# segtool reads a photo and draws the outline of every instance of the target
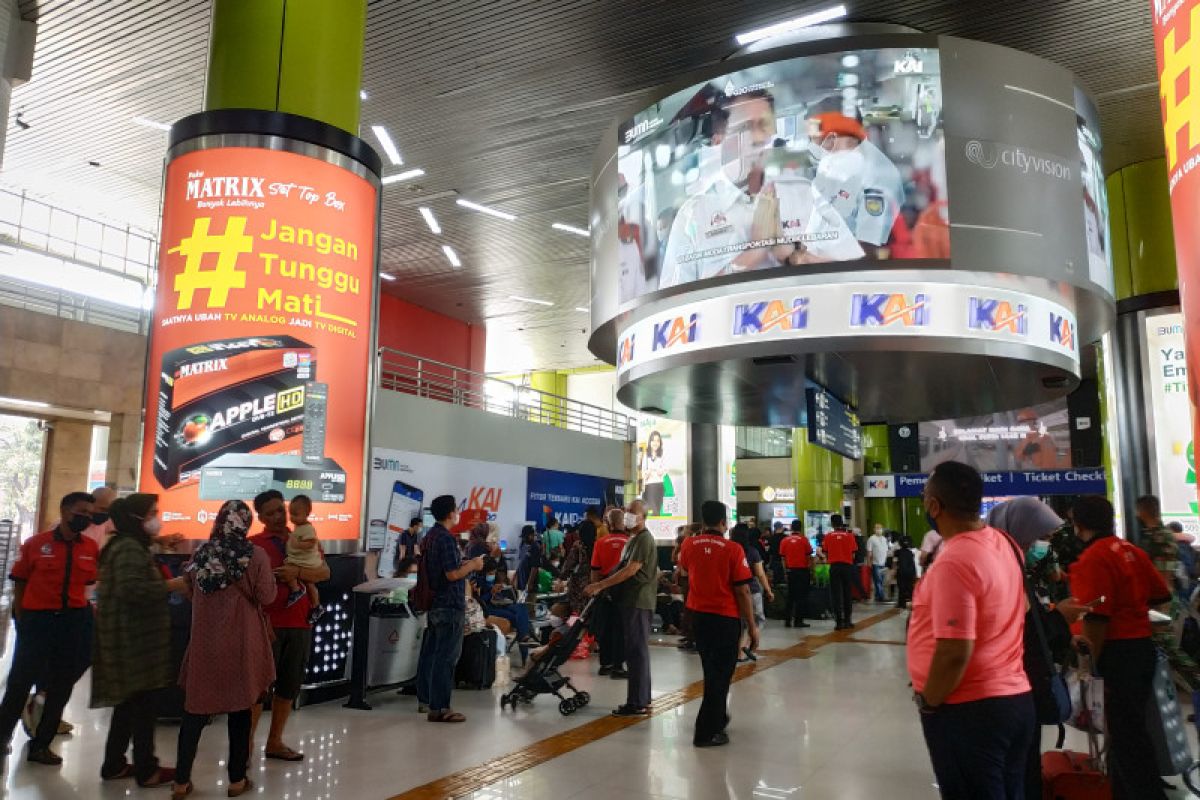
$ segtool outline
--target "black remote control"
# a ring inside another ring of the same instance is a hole
[[[306,463],[319,463],[324,460],[328,385],[320,382],[305,382],[305,400],[303,422],[302,460]]]

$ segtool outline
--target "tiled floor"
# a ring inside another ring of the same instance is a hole
[[[394,796],[435,797],[436,781],[495,759],[496,781],[479,784],[469,796],[481,800],[623,800],[643,798],[790,800],[800,798],[915,800],[938,797],[907,686],[902,646],[904,618],[894,616],[854,635],[871,642],[833,641],[817,646],[809,657],[779,661],[737,682],[731,694],[731,746],[708,751],[691,748],[691,726],[699,701],[692,701],[581,746],[573,742],[562,755],[523,770],[522,749],[604,717],[623,697],[624,683],[593,676],[594,663],[572,662],[568,669],[580,687],[592,693],[592,706],[566,719],[550,697],[514,712],[498,708],[499,687],[483,692],[456,692],[454,705],[470,717],[465,726],[434,726],[415,713],[415,699],[388,693],[371,695],[374,712],[350,711],[336,702],[300,709],[291,720],[290,743],[306,751],[310,759],[300,766],[257,760],[252,767],[258,797],[290,800],[383,800]],[[100,798],[166,796],[166,790],[141,790],[131,783],[101,784],[97,777],[109,712],[86,709],[90,688],[85,677],[68,712],[79,728],[74,736],[57,742],[66,763],[58,769],[24,763],[24,735],[18,732],[5,784],[10,798]],[[671,647],[651,648],[656,697],[681,689],[701,678],[698,660]],[[207,730],[195,771],[198,797],[223,797],[224,724]],[[802,641],[801,634],[770,622],[762,647],[781,651]],[[174,762],[175,729],[159,729],[160,758]],[[827,623],[804,632],[815,636],[830,632]],[[880,609],[865,606],[862,616]]]

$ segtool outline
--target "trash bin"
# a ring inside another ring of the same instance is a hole
[[[406,604],[393,603],[378,597],[371,609],[368,626],[370,647],[367,665],[366,683],[368,688],[402,683],[415,678],[417,672],[422,622]]]

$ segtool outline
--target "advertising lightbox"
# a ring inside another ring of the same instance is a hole
[[[689,512],[688,477],[690,443],[688,423],[642,414],[638,419],[637,432],[637,497],[645,501],[647,508],[647,527],[658,540],[674,541],[676,527],[687,524]]]
[[[1032,470],[1056,470],[1071,467],[1070,422],[1066,399],[1055,402],[1009,411],[958,419],[921,422],[918,426],[920,469],[928,474],[940,463],[951,461],[966,463],[981,471]]]
[[[265,489],[278,489],[288,498],[304,493],[314,501],[312,519],[324,540],[357,540],[360,535],[366,421],[373,322],[377,189],[369,180],[325,160],[290,152],[248,147],[221,147],[185,153],[171,160],[166,169],[159,265],[150,343],[140,491],[158,494],[165,529],[193,539],[208,538],[217,509],[228,499],[250,500]]]
[[[1193,440],[1188,385],[1183,314],[1177,312],[1148,317],[1145,321],[1146,345],[1146,362],[1144,366],[1151,428],[1154,462],[1155,490],[1161,501],[1164,521],[1180,521],[1189,532],[1200,535]]]

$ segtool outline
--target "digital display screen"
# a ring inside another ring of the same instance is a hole
[[[862,457],[862,432],[857,415],[846,404],[822,389],[810,388],[806,390],[808,441],[851,459],[858,459]]]
[[[689,423],[648,415],[639,415],[637,430],[637,473],[636,496],[645,502],[647,509],[646,527],[652,532],[656,539],[674,541],[677,526],[688,524],[690,510],[688,496],[689,446]]]
[[[956,461],[968,464],[981,471],[1046,470],[1066,469],[1073,466],[1070,439],[1070,421],[1066,399],[1040,405],[955,420],[944,420],[918,423],[918,431],[921,472],[927,473],[943,462]]]
[[[673,94],[623,124],[618,131],[618,201],[619,299],[622,304],[646,293],[733,273],[778,268],[806,269],[820,263],[910,259],[949,259],[950,242],[939,51],[929,48],[889,48],[814,55],[741,70]]]

